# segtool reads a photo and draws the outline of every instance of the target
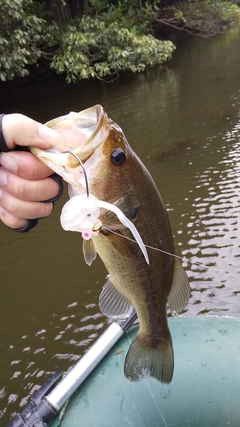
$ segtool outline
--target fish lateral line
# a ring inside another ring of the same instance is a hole
[[[195,262],[184,257],[179,256],[170,252],[162,250],[162,249],[150,246],[151,245],[146,245],[144,244],[146,248],[160,252],[173,257],[180,260],[181,261],[191,265],[197,265],[216,272],[218,273],[222,273],[234,278],[239,279],[240,279],[240,277],[223,270],[220,270],[210,266],[208,266],[198,261],[195,261]],[[128,240],[134,243],[138,243],[135,240],[121,234],[105,226],[101,227],[104,228],[110,232]]]

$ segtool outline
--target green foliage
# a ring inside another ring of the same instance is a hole
[[[162,41],[153,37],[152,24],[156,23],[165,24],[169,27],[179,28],[191,34],[196,33],[206,35],[213,35],[224,27],[226,23],[236,22],[240,15],[237,0],[228,1],[216,0],[164,0],[160,1],[154,0],[70,0],[0,0],[0,80],[4,81],[13,79],[18,76],[23,77],[29,74],[30,66],[44,65],[45,69],[50,69],[59,74],[64,74],[68,82],[84,79],[94,78],[103,79],[114,79],[122,71],[140,72],[151,66],[164,63],[170,59],[176,47],[169,41]],[[65,23],[67,19],[71,19],[74,4],[78,4],[85,13],[81,18]],[[52,13],[56,13],[56,21],[59,17],[64,16],[63,23],[51,22]],[[67,18],[65,13],[68,9]]]
[[[179,10],[182,14],[185,25],[191,30],[206,35],[213,35],[224,30],[225,28],[229,28],[230,25],[235,22],[238,22],[240,18],[240,8],[236,5],[234,0],[233,1],[213,0],[186,0],[175,3],[175,11],[179,12]]]
[[[90,2],[89,13],[92,17],[97,15],[109,25],[115,22],[121,23],[122,27],[126,28],[132,31],[135,31],[140,34],[146,34],[151,32],[151,24],[154,19],[158,16],[159,8],[159,1],[156,0],[143,2],[138,0],[123,0],[115,2],[115,4],[111,4],[106,0],[91,0]]]
[[[233,4],[233,2],[227,1],[216,1],[212,2],[208,1],[208,6],[212,12],[215,8],[215,13],[218,13],[220,18],[224,21],[229,21],[233,20],[238,19],[240,15],[240,11],[236,4]]]
[[[1,81],[10,80],[17,76],[25,76],[29,73],[28,66],[36,62],[41,54],[40,46],[43,42],[44,38],[47,37],[48,33],[45,20],[37,16],[37,12],[35,8],[32,0],[1,0],[0,5],[0,77]]]
[[[215,15],[218,14],[219,18],[223,20],[224,21],[230,21],[239,17],[239,9],[236,4],[232,4],[234,3],[230,1],[210,0],[206,0],[203,2],[205,7],[206,9],[207,7],[208,13],[214,13]]]
[[[69,25],[66,30],[62,35],[61,48],[54,58],[51,65],[59,74],[65,73],[68,82],[80,79],[87,79],[92,77],[102,79],[108,76],[115,77],[121,71],[129,70],[133,72],[139,72],[145,70],[146,66],[151,66],[162,63],[170,59],[175,47],[170,41],[160,41],[149,35],[137,35],[117,22],[109,24],[97,17],[84,16],[81,20]]]

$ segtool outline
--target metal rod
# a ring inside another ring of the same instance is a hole
[[[110,350],[123,334],[133,323],[137,317],[135,310],[134,310],[129,318],[125,321],[118,322],[113,322],[97,340],[93,345],[69,372],[44,399],[54,408],[59,411],[66,402],[104,357]]]

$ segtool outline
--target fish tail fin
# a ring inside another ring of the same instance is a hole
[[[142,342],[141,341],[138,335],[133,340],[126,356],[124,368],[124,375],[131,381],[137,381],[143,378],[152,377],[164,383],[169,384],[172,379],[174,367],[174,357],[171,337],[169,333],[169,337],[162,342],[156,347],[151,347]]]

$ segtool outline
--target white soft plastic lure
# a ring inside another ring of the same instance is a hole
[[[146,248],[141,237],[133,223],[128,219],[118,207],[110,203],[99,200],[98,198],[91,194],[74,195],[63,207],[60,219],[61,225],[64,230],[81,232],[84,239],[88,240],[92,238],[92,236],[98,236],[102,226],[102,224],[99,218],[101,208],[111,211],[116,214],[121,223],[128,228],[129,228],[137,242],[146,260],[147,264],[149,264],[149,259]]]

